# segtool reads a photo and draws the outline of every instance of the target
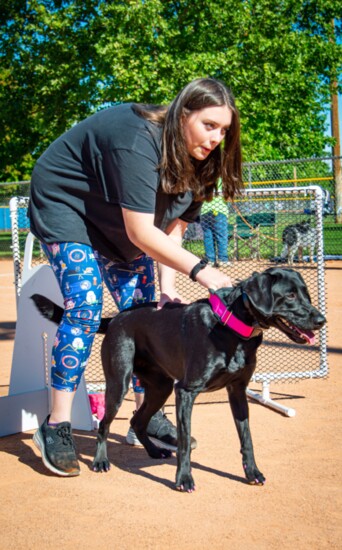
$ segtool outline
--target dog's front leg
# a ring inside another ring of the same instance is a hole
[[[102,419],[100,425],[97,437],[96,452],[92,465],[93,471],[98,472],[108,472],[110,469],[110,464],[107,453],[107,440],[109,432],[110,423],[106,423],[104,418]]]
[[[248,405],[245,386],[237,385],[239,386],[229,386],[227,387],[230,405],[240,440],[243,465],[245,475],[249,483],[252,484],[263,485],[265,481],[265,478],[258,468],[255,461],[253,446],[250,430],[249,421]]]
[[[175,389],[176,397],[177,431],[177,441],[178,439],[177,457],[176,489],[185,492],[193,492],[195,489],[195,484],[191,472],[191,464],[190,460],[191,450],[191,414],[194,401],[196,394],[181,387],[178,382]]]
[[[129,379],[126,379],[126,383],[122,392],[122,396],[117,401],[113,398],[112,387],[112,382],[108,381],[106,391],[106,405],[105,414],[100,423],[97,436],[96,453],[92,465],[93,472],[108,472],[110,469],[110,464],[107,452],[107,441],[111,424],[115,417],[121,405],[124,396],[128,389]]]

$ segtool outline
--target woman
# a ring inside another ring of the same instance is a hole
[[[99,326],[102,306],[102,285],[104,280],[120,311],[134,304],[154,300],[154,278],[153,259],[159,263],[160,307],[167,301],[182,301],[175,288],[175,271],[186,274],[206,288],[217,288],[230,285],[230,278],[181,247],[181,240],[187,224],[198,218],[202,202],[213,198],[218,179],[222,178],[222,192],[225,199],[232,198],[241,187],[241,161],[239,119],[233,96],[225,84],[206,77],[189,82],[169,106],[154,106],[123,104],[98,112],[73,127],[51,144],[37,162],[32,175],[29,214],[32,233],[40,240],[58,280],[65,302],[65,313],[57,332],[52,355],[52,411],[35,435],[33,440],[41,451],[44,465],[58,475],[71,476],[80,474],[70,424],[73,397],[89,357],[94,336]],[[156,430],[161,437],[175,439],[175,431],[165,434],[169,429],[165,424]]]

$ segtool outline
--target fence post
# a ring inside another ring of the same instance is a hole
[[[16,305],[18,309],[18,297],[20,292],[21,284],[21,274],[20,251],[19,237],[18,218],[18,207],[19,197],[13,197],[9,203],[10,209],[11,227],[12,245],[12,249],[14,269],[14,273],[16,296]]]

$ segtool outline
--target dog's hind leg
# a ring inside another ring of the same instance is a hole
[[[131,420],[131,425],[139,440],[146,450],[150,457],[155,458],[166,458],[171,456],[172,452],[167,449],[159,447],[153,443],[147,434],[147,429],[149,422],[153,415],[161,409],[172,392],[174,384],[174,380],[160,373],[158,375],[154,374],[148,376],[148,380],[144,378],[144,374],[137,373],[141,383],[144,388],[144,400],[142,405],[133,416]]]
[[[249,424],[249,417],[248,404],[246,394],[246,389],[245,385],[229,385],[227,388],[230,405],[240,440],[243,466],[245,475],[249,483],[252,484],[263,485],[266,479],[257,467],[255,460],[253,446]]]
[[[195,489],[195,483],[191,473],[191,463],[190,459],[191,455],[191,417],[194,400],[198,392],[189,391],[181,387],[179,382],[176,386],[176,401],[178,442],[177,459],[176,488],[177,490],[185,492],[193,492]]]
[[[295,245],[293,246],[289,246],[288,251],[288,265],[293,265],[294,261],[294,256],[297,250],[297,246]]]

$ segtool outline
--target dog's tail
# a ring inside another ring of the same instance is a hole
[[[46,297],[39,294],[35,294],[31,296],[31,297],[36,307],[42,316],[54,323],[59,325],[63,317],[64,309],[56,304]],[[101,334],[105,334],[110,323],[113,318],[101,318],[100,326],[97,332]]]

